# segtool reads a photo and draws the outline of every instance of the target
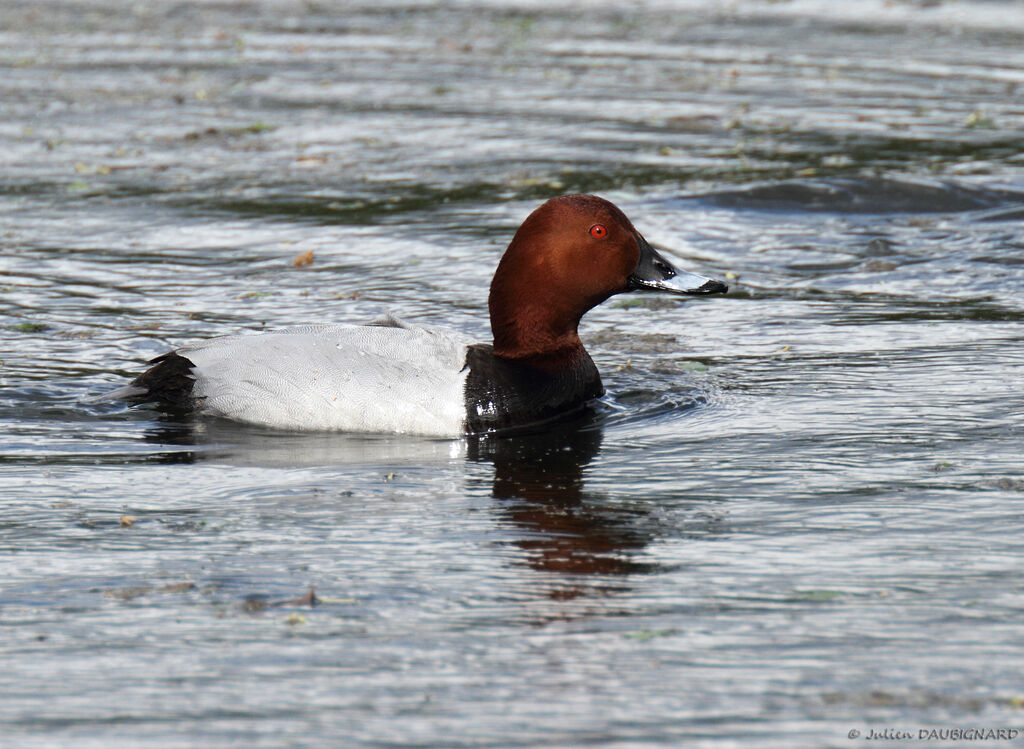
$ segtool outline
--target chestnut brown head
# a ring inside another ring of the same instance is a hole
[[[721,293],[728,289],[723,283],[677,270],[651,247],[617,206],[594,195],[568,195],[548,200],[524,221],[501,259],[491,285],[489,304],[495,354],[512,358],[525,358],[583,348],[577,333],[579,320],[587,311],[616,293],[646,289],[685,294]]]

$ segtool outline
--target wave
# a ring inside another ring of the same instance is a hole
[[[829,178],[789,180],[741,189],[716,191],[682,198],[721,207],[784,211],[876,214],[915,213],[952,213],[1006,208],[1015,204],[1015,210],[1024,211],[1024,190],[1005,187],[968,185],[949,180],[884,177],[833,177]]]

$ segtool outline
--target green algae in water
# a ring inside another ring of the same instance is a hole
[[[29,334],[43,332],[50,329],[49,325],[42,323],[24,322],[10,326],[10,329],[19,332]]]

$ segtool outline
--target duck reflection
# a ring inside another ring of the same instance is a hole
[[[199,462],[202,458],[201,441],[198,437],[199,427],[196,419],[179,414],[158,411],[156,421],[144,432],[144,440],[148,443],[161,446],[162,450],[140,456],[141,460],[148,463],[169,464],[186,464]]]
[[[270,467],[349,465],[372,465],[385,470],[401,470],[403,466],[448,465],[465,450],[469,461],[494,464],[490,492],[497,503],[498,514],[521,531],[515,544],[526,553],[526,563],[535,569],[562,574],[558,587],[548,592],[554,599],[603,594],[626,587],[613,579],[653,570],[657,566],[635,559],[658,532],[645,503],[628,503],[586,488],[586,468],[601,451],[603,435],[601,414],[587,409],[577,418],[549,425],[544,431],[501,436],[489,435],[467,438],[464,443],[386,435],[280,433],[218,420],[200,420],[162,413],[145,437],[164,448],[147,459],[165,464],[211,461]],[[572,576],[600,576],[598,586]]]
[[[149,462],[172,463],[193,463],[213,461],[230,465],[275,468],[363,466],[385,471],[404,470],[410,466],[444,465],[463,454],[463,446],[457,441],[414,437],[406,435],[282,431],[218,419],[199,418],[174,414],[162,414],[145,434],[146,441],[162,446],[161,452],[148,456]]]
[[[505,518],[530,533],[515,543],[528,554],[528,563],[536,569],[579,575],[627,575],[651,570],[654,566],[631,558],[649,543],[654,533],[643,526],[650,513],[635,507],[627,508],[610,503],[605,495],[585,490],[585,468],[600,452],[603,435],[599,416],[591,410],[579,418],[550,426],[544,432],[511,436],[488,436],[469,441],[469,459],[494,463],[492,497],[501,501],[500,510]],[[572,597],[596,590],[578,587],[552,592],[553,597]]]

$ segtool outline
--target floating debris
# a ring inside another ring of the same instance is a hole
[[[127,586],[108,590],[103,594],[107,597],[125,601],[129,601],[142,596],[152,591],[151,587],[147,585],[140,585],[136,586]]]
[[[996,129],[996,125],[993,119],[983,110],[978,109],[974,111],[966,120],[966,127],[970,129]]]
[[[298,598],[279,601],[269,601],[266,596],[258,594],[247,596],[242,603],[242,610],[248,613],[258,613],[271,608],[276,608],[288,606],[315,606],[321,603],[320,599],[316,596],[315,588],[311,587],[305,595]]]
[[[624,634],[624,638],[642,642],[651,640],[657,638],[671,636],[677,634],[679,630],[673,629],[663,629],[661,630],[641,630]]]
[[[191,582],[183,582],[181,583],[171,584],[164,586],[159,589],[160,592],[169,593],[183,592],[195,589],[196,587],[195,583]]]
[[[276,607],[278,606],[305,605],[314,606],[319,604],[320,602],[315,593],[315,588],[311,587],[307,594],[297,599],[271,604]]]
[[[684,371],[691,372],[704,372],[708,370],[708,365],[702,362],[693,360],[683,360],[679,362],[679,368]]]

